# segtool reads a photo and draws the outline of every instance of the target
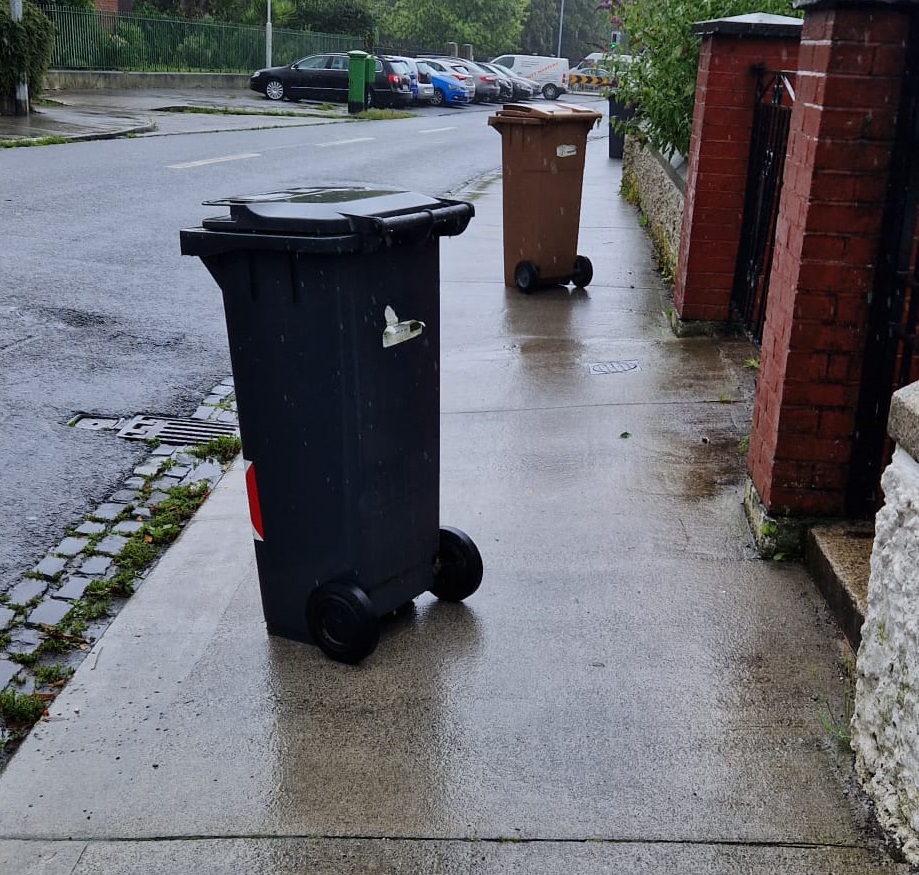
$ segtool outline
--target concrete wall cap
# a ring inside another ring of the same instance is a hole
[[[892,396],[890,412],[888,420],[888,433],[896,441],[898,445],[912,456],[915,460],[919,461],[919,382],[915,382],[900,389]]]
[[[694,35],[707,36],[716,34],[726,35],[800,39],[802,19],[793,17],[763,13],[753,13],[743,15],[703,21],[694,23],[691,30]]]

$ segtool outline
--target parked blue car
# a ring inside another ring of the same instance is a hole
[[[434,89],[433,95],[430,101],[433,106],[448,105],[464,105],[469,103],[469,99],[465,85],[455,77],[437,70],[426,64],[423,60],[419,59],[418,64],[419,73],[427,76]]]

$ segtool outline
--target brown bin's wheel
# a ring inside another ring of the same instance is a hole
[[[591,281],[593,277],[593,269],[592,264],[588,258],[582,255],[577,255],[575,261],[572,273],[571,280],[575,287],[582,288],[586,287]]]
[[[539,269],[532,261],[521,261],[515,266],[514,277],[516,287],[522,292],[527,293],[532,293],[537,288],[539,280]]]

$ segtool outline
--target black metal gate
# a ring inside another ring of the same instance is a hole
[[[794,93],[793,73],[768,71],[761,67],[756,69],[757,77],[753,124],[741,234],[732,293],[732,308],[734,315],[757,344],[761,341],[769,284],[774,239]]]
[[[892,446],[886,432],[892,393],[919,378],[919,197],[919,13],[912,13],[907,48],[907,59],[895,141],[892,152],[890,177],[865,350],[847,499],[847,513],[852,516],[873,516],[880,502],[880,475],[890,460]]]

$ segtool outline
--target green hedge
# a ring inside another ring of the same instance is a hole
[[[53,44],[53,25],[32,3],[26,0],[23,4],[23,21],[14,23],[11,19],[7,4],[0,2],[0,108],[5,104],[12,105],[15,101],[16,86],[21,79],[21,71],[25,71],[30,98],[42,93],[45,74],[49,68]]]
[[[793,0],[604,0],[610,10],[612,26],[627,33],[628,47],[619,47],[610,61],[618,84],[617,101],[635,106],[635,116],[623,127],[665,154],[687,154],[691,130],[700,41],[691,31],[694,22],[756,12],[802,17],[803,11],[793,8]]]

